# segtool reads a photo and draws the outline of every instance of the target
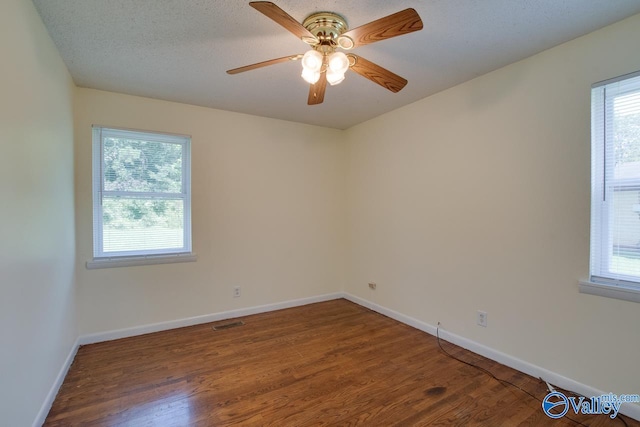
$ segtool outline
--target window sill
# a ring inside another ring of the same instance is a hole
[[[586,280],[579,280],[579,292],[581,293],[594,295],[640,303],[640,289],[622,285],[616,285],[597,283]]]
[[[154,255],[130,257],[98,258],[86,262],[86,269],[92,269],[110,268],[135,266],[174,263],[191,262],[197,261],[197,255],[193,253],[188,254],[172,254]]]

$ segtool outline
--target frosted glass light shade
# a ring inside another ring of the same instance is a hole
[[[310,69],[304,67],[301,75],[304,80],[311,84],[315,84],[319,79],[321,73],[318,71],[314,71]]]
[[[303,56],[302,61],[302,65],[304,69],[306,69],[319,72],[322,66],[323,58],[322,54],[315,50],[308,50]]]
[[[330,70],[339,73],[344,74],[348,69],[349,65],[349,61],[346,55],[342,52],[336,52],[331,54],[329,58],[328,66]]]
[[[328,83],[333,86],[334,85],[338,84],[343,81],[345,77],[345,73],[343,72],[338,72],[331,70],[333,69],[328,69],[326,73],[326,78]]]

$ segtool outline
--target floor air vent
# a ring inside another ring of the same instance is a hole
[[[224,330],[241,326],[245,325],[243,321],[235,321],[233,322],[217,325],[215,325],[211,328],[215,331]]]

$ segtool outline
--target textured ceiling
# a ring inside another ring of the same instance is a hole
[[[424,23],[424,30],[354,49],[355,53],[408,79],[409,83],[401,92],[394,94],[352,72],[348,72],[345,82],[327,89],[323,105],[307,106],[308,85],[300,77],[300,62],[288,62],[235,75],[226,75],[225,70],[274,58],[306,52],[307,46],[286,30],[249,6],[248,1],[233,0],[33,0],[77,86],[143,96],[299,122],[344,129],[640,12],[640,0],[399,0],[337,0],[315,1],[273,0],[299,22],[312,13],[326,10],[340,13],[353,28],[409,7],[416,9]]]

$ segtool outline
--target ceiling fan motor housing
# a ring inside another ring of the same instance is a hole
[[[354,45],[353,40],[346,36],[342,36],[348,29],[346,21],[342,16],[332,12],[320,12],[311,15],[304,20],[303,26],[317,38],[317,41],[312,39],[308,40],[303,39],[304,42],[313,45],[340,47],[344,49],[351,49]]]

